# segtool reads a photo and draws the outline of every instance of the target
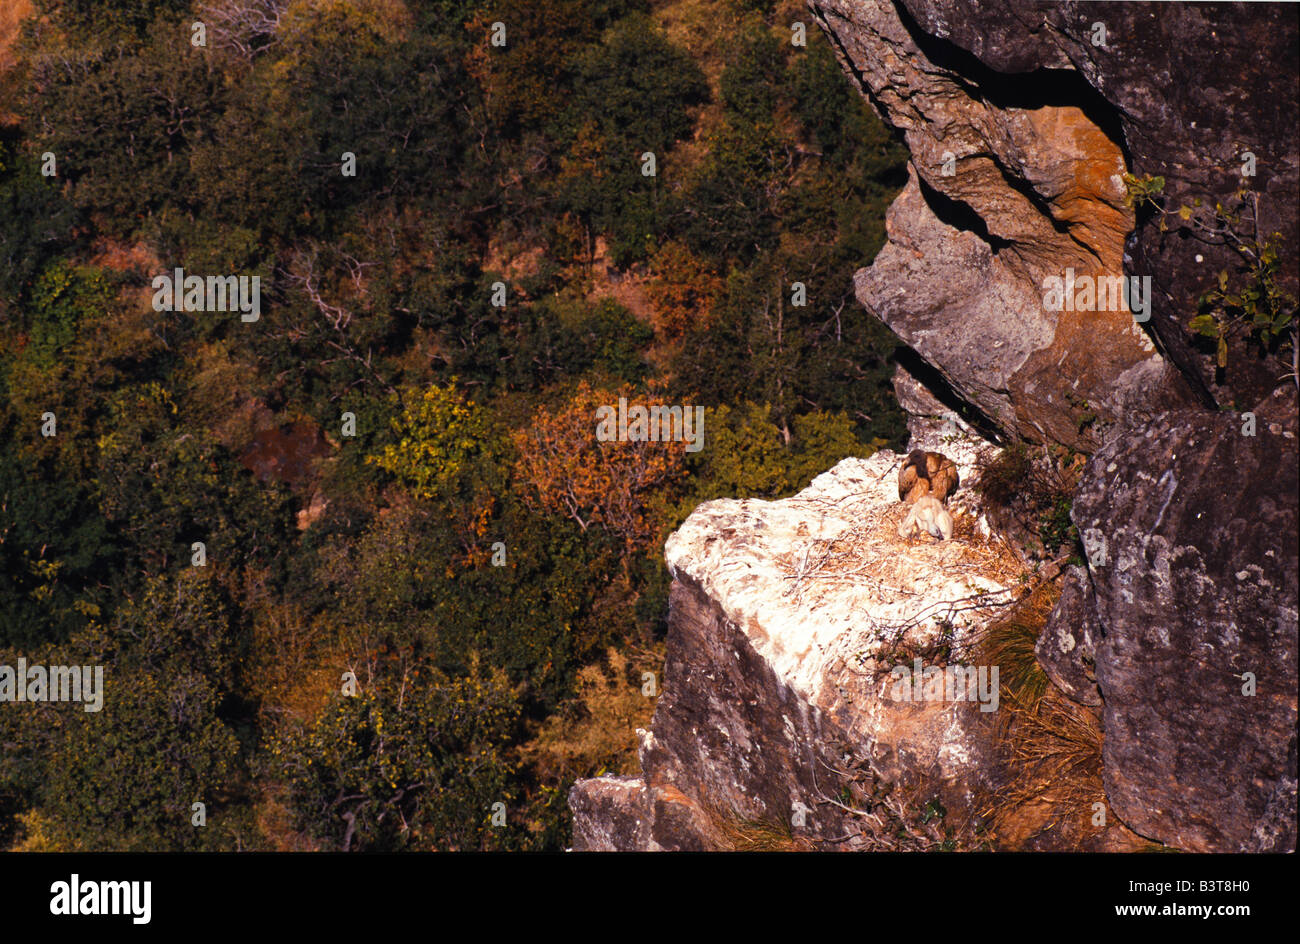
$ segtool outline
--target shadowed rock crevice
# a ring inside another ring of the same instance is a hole
[[[923,418],[936,420],[942,423],[944,414],[950,414],[991,443],[1004,444],[1006,440],[994,421],[957,393],[949,384],[943,374],[909,347],[899,346],[893,355],[901,373],[911,378],[912,401],[900,387],[897,374],[894,383],[896,396],[909,416],[909,429],[914,419]],[[913,439],[918,434],[913,430]]]
[[[1076,107],[1113,142],[1123,151],[1126,167],[1129,163],[1123,123],[1119,110],[1100,93],[1074,68],[1030,68],[1023,71],[999,71],[984,64],[976,55],[948,40],[925,32],[904,3],[894,3],[899,19],[913,41],[932,63],[959,76],[971,88],[972,94],[996,108],[1029,110],[1045,107]]]
[[[969,205],[942,192],[929,185],[924,179],[918,177],[917,181],[922,196],[936,218],[947,226],[962,232],[972,233],[989,246],[992,255],[996,256],[999,251],[1013,245],[1011,241],[999,237],[989,232],[986,221]]]

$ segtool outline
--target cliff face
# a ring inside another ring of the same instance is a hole
[[[1063,71],[1013,78],[994,71],[946,41],[922,33],[906,10],[890,2],[815,4],[813,10],[871,101],[903,135],[913,158],[908,184],[887,215],[888,244],[856,279],[859,299],[1003,430],[1025,438],[1083,445],[1086,438],[1075,423],[1084,400],[1102,421],[1187,402],[1189,393],[1127,311],[1048,311],[1042,303],[1044,278],[1074,273],[1092,277],[1121,276],[1124,238],[1134,221],[1124,202],[1124,161],[1119,144],[1105,133],[1111,114],[1076,73]]]
[[[703,504],[667,542],[666,557],[673,576],[667,663],[652,732],[643,733],[640,753],[644,777],[633,782],[610,778],[580,783],[574,790],[575,848],[689,849],[726,847],[754,824],[773,824],[789,833],[785,841],[807,847],[896,848],[898,820],[936,800],[955,814],[971,813],[979,787],[992,787],[997,775],[990,752],[996,712],[980,710],[980,702],[896,701],[879,672],[933,646],[946,631],[948,644],[959,647],[975,634],[1010,591],[998,578],[1016,571],[965,501],[954,501],[958,540],[939,543],[927,537],[903,542],[895,531],[906,509],[898,503],[896,471],[901,457],[884,450],[865,460],[845,460],[793,498],[775,502],[722,500]],[[987,447],[965,438],[946,447],[964,475],[971,475],[976,451]],[[872,810],[873,800],[890,795],[864,826],[849,809]]]
[[[1225,376],[1216,379],[1212,361],[1193,346],[1187,324],[1218,271],[1241,263],[1230,248],[1146,223],[1134,231],[1132,213],[1124,207],[1122,173],[1163,176],[1167,205],[1229,203],[1242,182],[1258,197],[1259,235],[1282,232],[1282,277],[1293,295],[1296,287],[1298,150],[1295,113],[1300,87],[1295,8],[1279,5],[1038,3],[1021,0],[816,0],[809,5],[870,102],[902,133],[911,152],[916,178],[893,209],[890,243],[859,279],[859,300],[950,378],[961,392],[1017,435],[1069,443],[1074,436],[1058,415],[1086,395],[1098,416],[1136,418],[1185,402],[1254,405],[1275,386],[1277,372],[1260,362],[1245,338],[1231,337]],[[1062,276],[1067,268],[1083,274],[1152,277],[1149,330],[1176,371],[1157,358],[1126,312],[1046,312],[1041,304],[1043,276]],[[958,328],[977,327],[982,350],[955,336]],[[1254,155],[1253,177],[1241,176],[1246,152]]]
[[[1258,198],[1260,235],[1279,231],[1283,237],[1281,274],[1293,296],[1300,276],[1297,270],[1297,180],[1300,158],[1296,111],[1300,95],[1300,50],[1297,43],[1297,9],[1285,4],[1032,3],[1021,0],[927,0],[903,4],[921,32],[969,53],[983,65],[1030,87],[1057,70],[1082,78],[1110,135],[1123,146],[1132,175],[1163,175],[1170,208],[1201,199],[1204,205],[1227,204],[1243,182]],[[1150,330],[1201,401],[1247,409],[1273,390],[1278,374],[1263,366],[1243,338],[1231,339],[1226,375],[1216,379],[1212,358],[1194,349],[1186,325],[1199,297],[1220,269],[1240,264],[1230,249],[1159,228],[1148,220],[1128,238],[1124,263],[1126,273],[1152,276],[1155,292]],[[1242,177],[1243,153],[1254,154],[1253,176]],[[1097,23],[1105,27],[1104,44],[1098,44]]]
[[[1129,848],[1135,835],[1191,851],[1294,850],[1296,825],[1297,491],[1296,388],[1242,336],[1230,337],[1225,371],[1194,342],[1188,323],[1218,270],[1237,264],[1231,248],[1169,228],[1127,206],[1122,174],[1164,176],[1167,204],[1232,202],[1247,151],[1255,156],[1255,176],[1244,178],[1261,232],[1282,231],[1278,273],[1284,290],[1296,292],[1300,163],[1296,139],[1298,12],[1278,6],[1034,3],[1017,0],[815,0],[809,7],[836,47],[850,79],[905,139],[913,157],[908,183],[888,213],[888,244],[856,278],[857,298],[916,352],[895,379],[900,401],[912,416],[913,447],[936,448],[957,460],[963,481],[953,542],[899,541],[895,454],[845,461],[786,502],[713,502],[700,507],[665,548],[674,579],[664,691],[641,749],[643,778],[581,781],[572,792],[575,849],[737,848],[756,843],[799,848],[920,848],[979,835],[988,801],[1014,779],[997,714],[968,701],[899,701],[881,674],[919,654],[956,663],[975,652],[1023,573],[971,495],[977,457],[995,448],[955,417],[952,406],[996,438],[1062,446],[1089,456],[1071,508],[1087,564],[1066,570],[1059,599],[1035,652],[1061,701],[1098,717],[1104,734],[1098,799],[1114,814],[1107,822],[1042,830],[1036,848]],[[1046,279],[1150,277],[1151,294],[1110,310],[1055,310],[1044,301]],[[920,810],[944,810],[942,830]]]
[[[1093,457],[1076,497],[1072,514],[1082,537],[1095,604],[1092,615],[1102,630],[1094,661],[1106,732],[1104,762],[1107,796],[1116,813],[1137,832],[1189,851],[1274,851],[1294,848],[1296,831],[1297,563],[1297,470],[1296,399],[1293,390],[1281,391],[1258,409],[1259,433],[1244,437],[1238,417],[1188,410],[1163,415],[1140,431],[1114,439]]]

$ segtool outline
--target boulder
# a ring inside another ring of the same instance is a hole
[[[1036,657],[1051,681],[1069,697],[1080,704],[1096,706],[1102,703],[1095,676],[1096,644],[1101,635],[1096,613],[1095,596],[1086,569],[1072,566],[1064,575],[1061,595],[1036,646]]]
[[[866,460],[846,459],[795,497],[777,502],[718,500],[701,505],[667,541],[665,555],[672,575],[666,669],[651,731],[642,734],[639,781],[588,780],[575,785],[570,803],[575,819],[575,848],[738,848],[735,836],[761,832],[770,848],[885,849],[925,847],[916,833],[900,844],[898,822],[914,830],[928,803],[945,810],[950,822],[976,823],[978,800],[1001,781],[995,750],[997,713],[972,700],[900,700],[891,686],[890,668],[915,665],[909,653],[961,646],[973,638],[1019,589],[999,582],[1008,553],[983,527],[964,488],[949,499],[958,523],[954,540],[899,539],[895,530],[906,509],[896,496],[900,456],[884,449]],[[976,457],[988,445],[957,435],[943,445],[965,482],[973,478]],[[939,655],[928,655],[925,665],[942,665]]]
[[[1101,638],[1096,645],[1096,678],[1104,704],[1106,790],[1113,809],[1133,831],[1184,850],[1225,852],[1295,850],[1297,680],[1298,494],[1295,390],[1286,387],[1256,408],[1256,436],[1242,435],[1247,425],[1239,414],[1178,411],[1113,440],[1090,460],[1071,513],[1084,545]]]

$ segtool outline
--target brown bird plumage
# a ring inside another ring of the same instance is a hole
[[[908,456],[899,471],[899,499],[912,503],[922,496],[929,495],[942,503],[958,488],[959,478],[955,464],[943,454],[914,449]]]

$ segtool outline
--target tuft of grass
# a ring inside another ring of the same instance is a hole
[[[1042,626],[1027,620],[1013,617],[991,625],[985,640],[989,664],[998,666],[1000,683],[1005,691],[1016,703],[1032,707],[1043,697],[1049,683],[1045,673],[1037,661],[1035,648]]]
[[[1047,692],[1050,683],[1036,656],[1035,647],[1059,596],[1059,591],[1052,583],[1045,583],[1017,603],[1005,615],[986,626],[975,645],[977,662],[998,667],[1001,700],[1013,708],[1003,715],[1005,725],[1012,721],[1017,709],[1032,711]]]
[[[1014,848],[1033,835],[1068,826],[1075,835],[1088,832],[1095,802],[1106,803],[1102,775],[1103,735],[1099,719],[1086,708],[1070,701],[1053,687],[1031,707],[1019,704],[1013,706],[1015,721],[1008,744],[1007,759],[1016,774],[1010,783],[990,798],[983,812],[991,833],[1001,840],[1000,844]],[[1107,804],[1107,822],[1114,821]]]
[[[1003,450],[978,462],[978,477],[975,487],[984,501],[1000,507],[1010,506],[1023,489],[1030,476],[1032,465],[1028,449],[1024,442],[1013,442]]]
[[[1059,588],[1046,582],[1020,601],[1004,616],[988,626],[975,644],[974,658],[999,667],[1000,697],[999,726],[1003,760],[1015,775],[1005,787],[984,799],[981,815],[996,846],[1015,848],[1034,835],[1065,826],[1078,835],[1093,816],[1093,803],[1106,801],[1102,781],[1102,729],[1098,717],[1088,709],[1068,700],[1049,680],[1036,658],[1035,645],[1059,596]]]
[[[734,817],[719,817],[716,821],[717,833],[726,851],[747,852],[787,852],[810,851],[811,847],[806,841],[794,837],[789,824],[775,824],[765,821],[741,819]]]

